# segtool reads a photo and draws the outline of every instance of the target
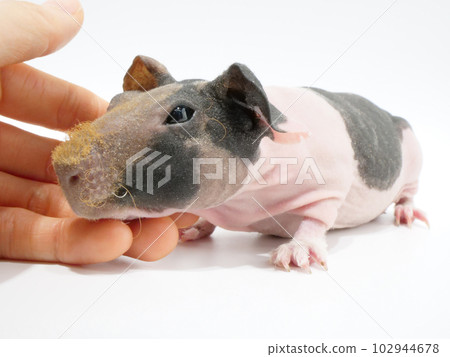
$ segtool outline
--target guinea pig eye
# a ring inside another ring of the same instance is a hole
[[[195,111],[195,110],[189,107],[181,105],[179,105],[172,110],[164,123],[169,125],[174,124],[183,123],[191,119]]]

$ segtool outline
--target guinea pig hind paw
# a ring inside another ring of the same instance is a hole
[[[188,227],[190,228],[185,228],[179,229],[179,240],[182,242],[190,241],[199,239],[200,238],[200,233],[198,229],[194,227]]]
[[[201,218],[200,218],[198,222],[193,225],[194,226],[179,229],[179,240],[182,242],[191,241],[199,239],[210,236],[213,232],[215,230],[215,226],[209,222]]]

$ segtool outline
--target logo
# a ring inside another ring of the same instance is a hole
[[[203,178],[207,180],[219,180],[226,184],[238,184],[245,185],[255,182],[261,185],[268,185],[267,178],[272,181],[277,180],[279,185],[302,185],[306,181],[312,181],[318,185],[326,184],[324,179],[313,157],[306,157],[302,159],[295,157],[261,157],[254,162],[247,158],[200,158],[194,157],[192,160],[193,184],[199,185]],[[163,186],[171,180],[171,165],[166,163],[173,157],[155,150],[146,147],[126,160],[126,185],[136,189],[153,195],[155,190]],[[238,165],[241,171],[247,170],[247,176],[241,181],[237,182]],[[201,169],[206,166],[211,166],[206,171]]]
[[[249,158],[242,158],[239,159],[246,168],[248,174],[240,184],[245,185],[250,183],[254,180],[261,185],[267,185],[264,175],[259,171],[276,173],[276,177],[279,185],[285,185],[289,184],[302,185],[305,180],[312,180],[319,185],[324,185],[325,181],[314,159],[310,157],[304,158],[303,161],[296,157],[269,157],[271,158],[260,157],[254,164]],[[226,182],[226,178],[223,176],[228,176],[228,184],[237,184],[237,158],[193,158],[193,184],[200,184],[202,175],[206,180],[220,180]],[[215,172],[201,173],[201,167],[206,165],[215,166]],[[223,174],[227,171],[227,175]]]
[[[165,164],[165,176],[157,182],[157,188],[159,188],[166,184],[171,178],[171,168],[170,164],[166,164],[167,161],[171,159],[171,156],[163,154],[158,151],[153,151],[149,148],[144,148],[126,160],[126,185],[137,189],[144,192],[144,180],[145,182],[145,192],[152,194],[154,193],[154,173],[156,169]]]

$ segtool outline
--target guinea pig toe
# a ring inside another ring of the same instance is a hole
[[[271,254],[270,262],[276,266],[274,267],[280,268],[286,271],[290,271],[290,265],[292,254],[292,250],[290,245],[288,244],[283,244],[278,247],[278,248],[274,250]]]
[[[415,219],[417,219],[423,222],[430,228],[430,225],[425,213],[418,209],[414,208],[412,204],[407,203],[405,204],[396,204],[394,213],[395,219],[395,225],[399,226],[402,224],[407,225],[410,229]]]

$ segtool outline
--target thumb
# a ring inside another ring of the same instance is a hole
[[[18,1],[0,1],[0,67],[10,64],[18,63],[49,54],[59,49],[72,39],[79,30],[83,20],[83,10],[78,0],[49,0],[42,5],[38,5],[26,2]]]

